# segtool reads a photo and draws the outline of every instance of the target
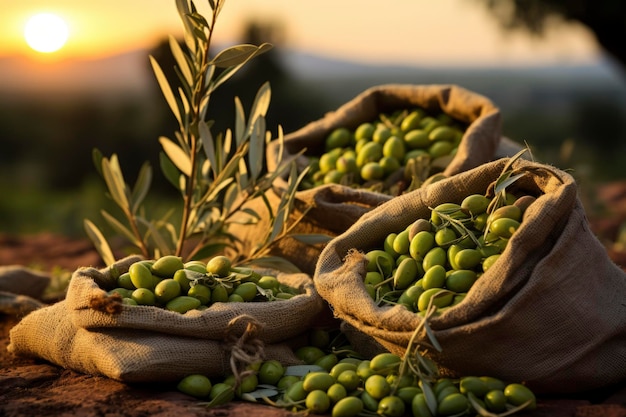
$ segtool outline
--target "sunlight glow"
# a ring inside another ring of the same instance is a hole
[[[64,46],[69,37],[69,30],[67,25],[64,20],[55,14],[47,13],[41,13],[31,17],[26,24],[24,31],[24,37],[29,46],[34,50],[39,52],[46,53],[56,52]]]

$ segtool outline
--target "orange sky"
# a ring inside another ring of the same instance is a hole
[[[280,22],[285,28],[286,46],[333,57],[380,63],[403,63],[419,65],[440,64],[507,65],[561,62],[578,62],[591,60],[598,51],[592,36],[582,28],[557,31],[540,43],[520,34],[503,37],[496,23],[475,0],[392,0],[385,2],[369,0],[231,0],[226,2],[218,23],[216,41],[238,42],[242,24],[252,17]],[[24,42],[23,29],[27,18],[38,12],[53,12],[64,18],[70,27],[70,38],[65,47],[54,55],[59,59],[70,57],[97,57],[140,48],[149,48],[166,35],[180,33],[180,23],[174,0],[112,0],[91,2],[82,0],[30,0],[5,2],[0,20],[0,55],[34,54]],[[199,10],[207,10],[205,0],[197,0]]]

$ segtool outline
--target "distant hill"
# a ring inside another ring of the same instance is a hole
[[[154,79],[149,79],[151,72],[148,56],[148,52],[144,50],[137,50],[100,59],[90,60],[68,60],[49,62],[40,62],[20,56],[0,58],[0,92],[26,94],[30,93],[63,92],[70,94],[89,92],[95,92],[105,94],[118,94],[123,91],[134,94],[145,92]]]
[[[626,74],[621,73],[608,59],[587,65],[559,65],[528,67],[480,67],[424,66],[418,67],[403,65],[369,64],[325,57],[293,50],[276,48],[280,59],[290,75],[299,82],[314,85],[316,90],[328,93],[331,103],[339,104],[351,98],[368,87],[388,83],[439,84],[449,83],[456,84],[485,95],[501,106],[511,108],[527,105],[538,96],[558,96],[560,100],[569,100],[572,94],[598,95],[613,97],[626,106]],[[137,50],[97,60],[76,60],[48,63],[40,63],[21,57],[10,57],[0,58],[0,93],[24,96],[33,93],[96,94],[112,96],[123,94],[140,95],[155,91],[155,80],[150,67],[147,50]]]

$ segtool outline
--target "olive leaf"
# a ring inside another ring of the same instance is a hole
[[[111,249],[106,240],[99,229],[90,220],[86,219],[84,221],[84,226],[87,234],[94,244],[97,251],[107,266],[115,263],[115,258]]]

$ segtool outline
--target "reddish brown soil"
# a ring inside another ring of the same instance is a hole
[[[0,417],[46,416],[113,417],[192,417],[209,416],[218,417],[239,416],[278,417],[296,415],[283,410],[264,405],[241,402],[232,402],[226,405],[210,409],[199,406],[195,399],[176,391],[175,387],[166,385],[143,386],[133,386],[102,377],[85,375],[61,368],[44,361],[14,357],[7,350],[10,329],[19,321],[16,317],[0,314]],[[24,237],[0,236],[0,265],[17,265],[36,266],[45,270],[58,266],[71,271],[80,266],[99,266],[100,259],[88,241],[69,239],[64,237],[44,234]],[[523,415],[534,417],[626,417],[626,382],[617,386],[609,387],[601,391],[567,398],[539,398],[537,410]],[[614,184],[600,190],[596,195],[614,209],[600,218],[590,218],[592,224],[601,240],[614,239],[619,225],[626,217],[626,184]],[[620,265],[626,265],[626,252],[614,251],[607,247],[612,258]],[[617,362],[614,366],[626,366]]]

